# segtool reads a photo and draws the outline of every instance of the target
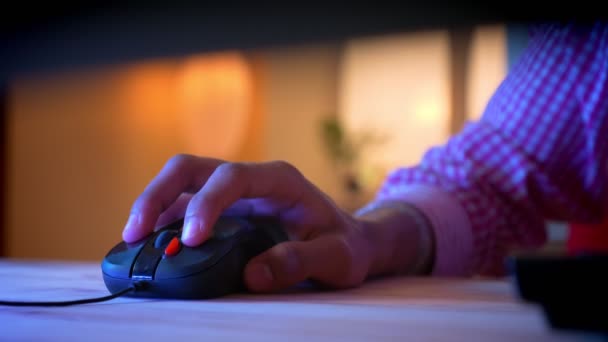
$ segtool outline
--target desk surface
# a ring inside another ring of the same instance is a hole
[[[239,294],[218,299],[202,301],[189,301],[119,298],[106,302],[66,307],[0,307],[0,340],[105,340],[140,340],[183,341],[193,339],[204,341],[234,340],[261,341],[275,340],[334,341],[432,340],[495,341],[569,341],[588,340],[594,337],[577,333],[551,330],[540,309],[518,300],[511,283],[507,280],[468,279],[392,278],[368,282],[359,288],[341,291],[323,292],[300,291],[270,295]],[[0,259],[0,298],[6,300],[69,300],[107,295],[98,264]]]

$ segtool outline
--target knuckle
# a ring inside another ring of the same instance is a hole
[[[229,162],[231,163],[223,163],[218,166],[216,170],[217,173],[222,176],[231,179],[238,179],[244,176],[247,171],[245,164],[239,163]]]
[[[181,168],[186,165],[187,165],[193,161],[196,157],[192,155],[188,154],[176,154],[170,158],[166,164],[167,167],[172,168]]]
[[[295,173],[299,173],[299,172],[296,167],[292,164],[284,160],[278,160],[271,162],[279,169],[284,170],[287,172]]]
[[[291,177],[293,177],[294,180],[303,179],[304,177],[298,168],[297,168],[292,164],[286,161],[282,160],[277,160],[272,162],[277,169],[287,175]]]

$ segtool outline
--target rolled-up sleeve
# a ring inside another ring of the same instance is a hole
[[[546,219],[585,222],[599,222],[606,199],[608,167],[608,26],[604,23],[593,23],[585,26],[571,24],[545,25],[536,28],[526,51],[493,95],[479,121],[470,123],[443,145],[431,148],[415,166],[396,169],[389,174],[375,200],[398,199],[409,203],[423,212],[432,224],[435,238],[435,260],[432,274],[439,275],[505,274],[504,258],[512,249],[539,248],[546,240],[545,225]]]

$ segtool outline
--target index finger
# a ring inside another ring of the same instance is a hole
[[[215,222],[222,212],[239,200],[249,198],[262,198],[271,199],[281,204],[281,208],[288,209],[300,205],[302,209],[319,213],[323,210],[316,210],[310,206],[322,205],[322,197],[317,197],[318,201],[310,201],[310,191],[314,188],[301,174],[298,170],[284,162],[277,161],[257,164],[239,163],[226,163],[219,166],[214,172],[199,192],[193,196],[186,210],[182,240],[186,245],[195,246],[203,242],[209,235]]]
[[[224,161],[210,158],[202,158],[190,155],[180,154],[171,158],[135,201],[131,209],[129,218],[123,232],[123,239],[127,242],[134,242],[144,237],[153,231],[156,223],[161,214],[174,203],[182,193],[194,193],[199,190],[214,171]]]

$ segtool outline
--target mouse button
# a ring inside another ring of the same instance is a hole
[[[158,249],[162,249],[166,248],[170,241],[180,233],[178,232],[180,231],[171,229],[172,230],[164,230],[159,233],[156,238],[154,243],[154,247]]]
[[[155,239],[151,238],[143,247],[141,251],[138,255],[133,266],[131,274],[131,278],[136,279],[153,279],[154,273],[159,261],[162,256],[163,251],[154,247],[154,243]]]
[[[176,236],[172,238],[172,239],[169,243],[164,251],[165,256],[173,256],[177,254],[180,250],[181,248],[181,244],[179,238]]]
[[[231,237],[240,232],[247,231],[252,229],[251,225],[245,220],[233,217],[222,217],[215,223],[213,231],[214,231],[213,236],[216,239],[223,240]]]
[[[180,252],[175,255],[168,257],[163,257],[159,263],[155,275],[155,279],[168,279],[188,276],[203,271],[214,264],[227,253],[231,250],[233,243],[229,240],[224,240],[210,239],[202,245],[194,248],[182,245]]]
[[[145,240],[141,240],[135,243],[129,243],[122,242],[118,244],[108,252],[102,263],[102,272],[110,276],[117,278],[129,278],[132,265],[137,256],[147,241]]]

